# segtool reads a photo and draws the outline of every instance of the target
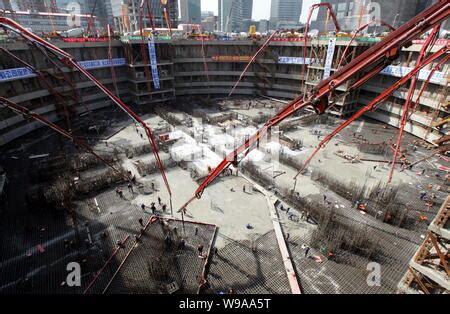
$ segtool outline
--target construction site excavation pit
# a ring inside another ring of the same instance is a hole
[[[159,155],[164,166],[172,195],[171,199],[159,170],[144,129],[110,106],[73,119],[74,132],[85,139],[100,156],[132,179],[131,185],[112,169],[48,130],[41,129],[3,146],[0,162],[8,175],[7,195],[0,212],[0,293],[72,293],[76,294],[123,293],[225,293],[231,289],[239,293],[393,293],[408,268],[409,262],[423,241],[429,223],[438,212],[448,193],[448,179],[438,167],[449,167],[448,160],[436,156],[409,169],[408,165],[430,154],[429,147],[409,134],[404,136],[402,144],[404,159],[398,164],[391,184],[386,183],[396,129],[367,118],[360,119],[345,129],[317,154],[308,167],[294,180],[306,159],[322,139],[343,121],[331,115],[319,115],[303,110],[272,129],[248,154],[239,156],[239,163],[232,165],[207,187],[201,197],[184,207],[201,183],[228,154],[247,140],[272,116],[284,106],[282,102],[261,98],[239,97],[224,99],[186,97],[162,106],[154,106],[151,111],[138,110],[140,116],[152,129],[158,141]],[[66,280],[66,264],[73,261],[80,264],[83,274],[80,287],[71,287]],[[380,264],[385,273],[379,285],[366,285],[367,265],[372,262]],[[105,122],[90,127],[95,119]]]

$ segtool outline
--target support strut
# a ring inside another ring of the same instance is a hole
[[[109,162],[99,155],[87,144],[81,140],[72,135],[72,134],[53,123],[44,117],[24,107],[5,98],[0,97],[0,104],[8,108],[19,115],[35,120],[47,126],[63,136],[71,140],[75,146],[80,147],[92,155],[107,166],[122,176],[126,181],[132,180],[120,170],[116,168],[113,164]]]
[[[327,136],[320,142],[313,152],[307,159],[304,163],[302,167],[298,172],[294,178],[295,180],[301,172],[305,169],[312,159],[317,153],[323,147],[337,134],[354,121],[360,117],[366,112],[374,110],[378,104],[385,100],[397,89],[401,86],[408,82],[412,77],[419,73],[419,72],[423,67],[449,52],[449,47],[444,47],[425,60],[421,63],[416,65],[416,67],[409,73],[390,87],[384,91],[371,102],[359,110]],[[450,59],[450,55],[446,55],[439,63],[442,64],[446,62]]]
[[[186,212],[186,208],[196,197],[200,198],[205,188],[210,184],[242,153],[246,153],[253,148],[259,139],[266,134],[268,129],[303,108],[310,106],[319,114],[324,112],[329,107],[328,96],[335,89],[360,73],[365,73],[363,79],[358,80],[352,87],[356,88],[377,74],[395,58],[399,49],[410,44],[411,41],[448,18],[450,7],[449,1],[440,1],[431,6],[387,36],[381,41],[365,51],[349,63],[318,84],[303,100],[303,94],[287,105],[264,125],[257,133],[246,140],[244,144],[239,147],[225,158],[200,185],[191,199],[181,207],[180,211]],[[383,94],[391,93],[401,85],[405,83],[425,65],[444,55],[449,51],[448,47],[444,47],[425,61],[388,90]],[[361,109],[359,117],[364,112],[374,108],[365,106],[365,110]],[[381,95],[371,103],[372,107],[380,101]],[[346,122],[337,132],[349,124],[357,117]],[[448,59],[447,55],[444,60]]]
[[[409,88],[406,101],[404,105],[403,112],[400,121],[399,130],[395,149],[390,170],[388,174],[388,178],[387,182],[390,183],[392,180],[396,162],[400,151],[401,142],[406,124],[408,119],[408,114],[410,110],[413,95],[417,84],[418,78],[418,73],[412,77]],[[416,64],[420,64],[423,60],[427,52],[428,48],[432,47],[439,33],[440,25],[436,25],[433,29],[431,33],[422,47],[416,62]]]
[[[124,111],[136,122],[144,128],[155,158],[157,164],[164,181],[167,190],[171,201],[172,197],[172,194],[166,174],[165,168],[159,156],[157,143],[152,130],[140,117],[127,106],[101,83],[89,72],[80,66],[77,62],[75,58],[68,53],[30,32],[16,22],[8,18],[0,17],[0,25],[9,29],[17,33],[26,40],[38,45],[49,50],[60,58],[61,62],[72,68],[75,68],[90,80],[99,88],[120,108]]]

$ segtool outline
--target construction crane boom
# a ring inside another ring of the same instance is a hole
[[[71,140],[75,145],[80,147],[87,152],[91,154],[103,163],[119,174],[127,181],[131,179],[119,169],[99,155],[87,144],[82,141],[74,136],[69,132],[63,129],[57,125],[50,121],[44,117],[26,108],[3,97],[0,97],[0,104],[8,108],[14,112],[25,117],[26,118],[35,120],[47,126],[63,136]]]
[[[76,68],[79,71],[91,81],[109,97],[113,102],[116,105],[128,114],[133,120],[144,128],[155,158],[157,164],[167,189],[170,199],[172,198],[172,194],[166,174],[165,168],[159,156],[157,142],[151,128],[134,112],[109,90],[97,79],[89,72],[79,65],[75,58],[68,53],[27,30],[16,22],[8,18],[0,17],[0,25],[17,33],[25,39],[45,48],[49,50],[60,58],[61,62],[72,68]]]
[[[98,0],[94,0],[94,4],[92,10],[88,19],[88,21],[87,34],[91,34],[95,32],[95,20],[94,15]]]
[[[356,89],[376,75],[397,57],[400,49],[410,44],[414,39],[445,20],[449,16],[450,4],[447,0],[441,0],[428,8],[390,34],[381,41],[368,49],[349,63],[321,82],[303,99],[303,95],[299,96],[268,121],[254,135],[247,139],[242,145],[232,152],[208,175],[195,192],[195,196],[182,206],[181,211],[185,211],[187,206],[196,198],[200,198],[206,187],[212,182],[227,168],[232,164],[237,164],[237,157],[243,153],[247,154],[262,137],[274,126],[302,108],[311,107],[320,115],[329,107],[328,97],[334,90],[358,74],[364,73],[362,77],[352,84],[350,90]],[[407,76],[415,75],[424,66],[449,52],[449,47],[444,47],[415,67]],[[401,85],[397,84],[384,93],[392,92]],[[358,117],[356,116],[346,121],[347,126]]]

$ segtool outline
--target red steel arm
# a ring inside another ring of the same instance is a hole
[[[230,97],[240,82],[250,66],[255,60],[259,54],[265,50],[274,36],[283,30],[277,30],[271,34],[263,44],[257,51],[248,63],[241,74],[238,80],[234,85],[228,95]],[[335,26],[338,31],[341,30],[335,15],[329,3],[321,3],[312,5],[309,12],[307,26],[309,22],[313,11],[313,10],[318,7],[322,6],[326,6],[332,15]],[[304,48],[305,50],[306,44],[307,31],[304,37]],[[304,50],[303,57],[304,62],[306,62],[306,52]],[[302,69],[302,75],[304,75],[304,71]]]
[[[338,69],[341,67],[342,63],[343,62],[350,47],[350,46],[358,34],[372,24],[376,22],[378,22],[383,25],[387,27],[392,31],[395,31],[395,28],[382,20],[374,20],[362,26],[354,32],[354,33],[351,38],[351,39],[344,50],[344,51],[340,60],[339,64],[337,68]]]
[[[0,50],[18,62],[26,67],[30,68],[40,79],[40,80],[45,86],[55,97],[57,102],[56,107],[61,106],[64,113],[63,117],[65,120],[68,129],[71,130],[70,116],[67,108],[64,103],[64,97],[61,93],[57,91],[47,79],[43,73],[28,63],[6,49],[0,46]]]
[[[446,19],[449,15],[450,5],[449,1],[440,1],[422,12],[410,21],[406,23],[395,31],[391,33],[381,41],[357,57],[351,62],[337,71],[327,79],[319,83],[304,102],[302,96],[298,97],[284,108],[284,109],[271,119],[254,135],[244,142],[245,143],[228,155],[200,185],[195,193],[195,197],[200,198],[204,190],[219,174],[233,163],[242,152],[247,152],[253,148],[253,146],[270,128],[300,109],[311,105],[317,113],[323,113],[329,106],[327,96],[336,88],[344,83],[356,74],[360,73],[369,67],[374,65],[374,68],[365,75],[363,82],[378,74],[382,69],[380,63],[384,62],[388,63],[396,57],[400,48],[409,44],[412,40]],[[447,46],[438,52],[442,55],[449,51]],[[196,198],[192,198],[180,210],[186,210],[186,206]],[[394,90],[401,85],[396,84],[390,89]],[[432,57],[434,61],[439,55],[435,54]]]
[[[233,93],[235,89],[238,85],[250,66],[255,60],[259,54],[267,48],[270,42],[275,35],[281,31],[278,30],[276,31],[270,35],[264,43],[258,50],[250,60],[244,69],[240,76],[238,80],[234,85],[228,95],[229,98]]]
[[[326,7],[326,8],[331,16],[335,26],[336,30],[336,32],[340,32],[341,29],[336,16],[334,12],[330,3],[316,3],[318,4],[313,4],[309,9],[305,26],[305,29],[304,34],[306,39],[308,33],[311,19],[314,10],[320,7]]]
[[[94,0],[94,4],[91,12],[88,21],[87,33],[91,35],[96,31],[95,25],[95,21],[94,14],[96,8],[97,2],[99,0]]]
[[[431,70],[427,78],[423,84],[416,100],[410,114],[409,114],[408,118],[409,120],[416,109],[417,106],[420,102],[421,98],[429,83],[432,77],[435,72],[436,71],[440,69],[442,65],[440,64],[436,64]]]
[[[142,1],[139,8],[139,19],[140,41],[140,47],[141,57],[144,64],[144,71],[147,82],[146,83],[148,92],[152,92],[151,84],[151,80],[152,78],[150,74],[149,65],[149,59],[148,55],[146,51],[146,46],[144,40],[144,35],[143,31],[144,25],[143,21],[144,13],[144,5],[146,0],[142,0]]]
[[[405,126],[408,119],[408,115],[411,105],[412,99],[417,83],[418,75],[412,76],[412,79],[409,88],[406,101],[404,105],[402,116],[400,122],[396,145],[392,162],[390,170],[388,176],[388,184],[392,181],[393,174],[395,166],[400,149],[402,139]],[[431,48],[438,35],[439,35],[440,25],[436,25],[428,37],[426,41],[423,45],[417,59],[416,64],[420,64],[423,60],[427,52],[428,48]]]
[[[94,156],[103,163],[119,174],[127,181],[131,179],[121,171],[112,164],[103,158],[99,155],[88,145],[81,140],[72,135],[72,134],[53,123],[44,117],[34,112],[27,109],[27,108],[13,102],[5,98],[0,97],[0,104],[3,105],[19,115],[23,115],[24,117],[33,119],[47,126],[63,136],[69,139],[77,146],[81,147],[86,151]]]
[[[165,20],[167,27],[169,29],[169,33],[171,37],[172,35],[172,29],[169,11],[170,7],[168,1],[169,0],[160,0],[160,3],[163,9],[163,16]]]
[[[300,170],[294,178],[295,180],[298,176],[306,167],[319,150],[325,146],[332,138],[350,124],[358,118],[362,116],[366,112],[371,111],[375,109],[376,105],[385,100],[397,89],[401,86],[408,82],[411,78],[418,74],[421,69],[426,65],[434,61],[443,55],[448,54],[450,50],[449,47],[444,47],[438,51],[428,58],[421,63],[416,65],[414,69],[401,79],[378,96],[370,103],[358,111],[347,120],[343,123],[331,133],[324,138],[318,145],[313,152],[307,159]],[[447,55],[438,63],[442,65],[450,59],[450,55]]]
[[[19,33],[23,37],[31,42],[36,43],[44,47],[61,57],[61,61],[70,67],[73,67],[77,69],[82,73],[107,95],[113,102],[129,115],[132,119],[138,123],[144,128],[160,171],[170,197],[172,195],[169,183],[165,172],[165,168],[160,158],[158,151],[157,143],[152,130],[146,123],[117,97],[112,93],[90,73],[79,65],[74,57],[61,49],[50,43],[30,32],[14,21],[8,18],[0,17],[0,25]]]
[[[302,83],[300,91],[304,93],[305,84],[306,78],[304,78],[306,66],[306,51],[308,39],[308,35],[311,18],[314,11],[316,9],[320,7],[326,7],[333,20],[336,30],[338,33],[341,29],[335,14],[333,10],[331,5],[328,3],[316,3],[318,4],[313,4],[309,9],[306,22],[305,25],[304,34],[304,38],[303,43],[304,43],[302,51],[303,51],[303,59],[304,63],[301,68],[302,70],[301,75]]]
[[[155,25],[152,10],[151,1],[147,0],[142,0],[139,7],[139,12],[142,17],[145,9],[144,6],[145,4],[147,9],[149,21],[153,32],[155,31]]]

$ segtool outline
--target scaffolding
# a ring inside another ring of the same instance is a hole
[[[448,264],[450,243],[449,221],[450,211],[450,195],[443,204],[435,218],[430,225],[424,240],[419,249],[412,259],[408,270],[398,285],[398,292],[406,294],[448,294],[450,290],[450,269]]]

